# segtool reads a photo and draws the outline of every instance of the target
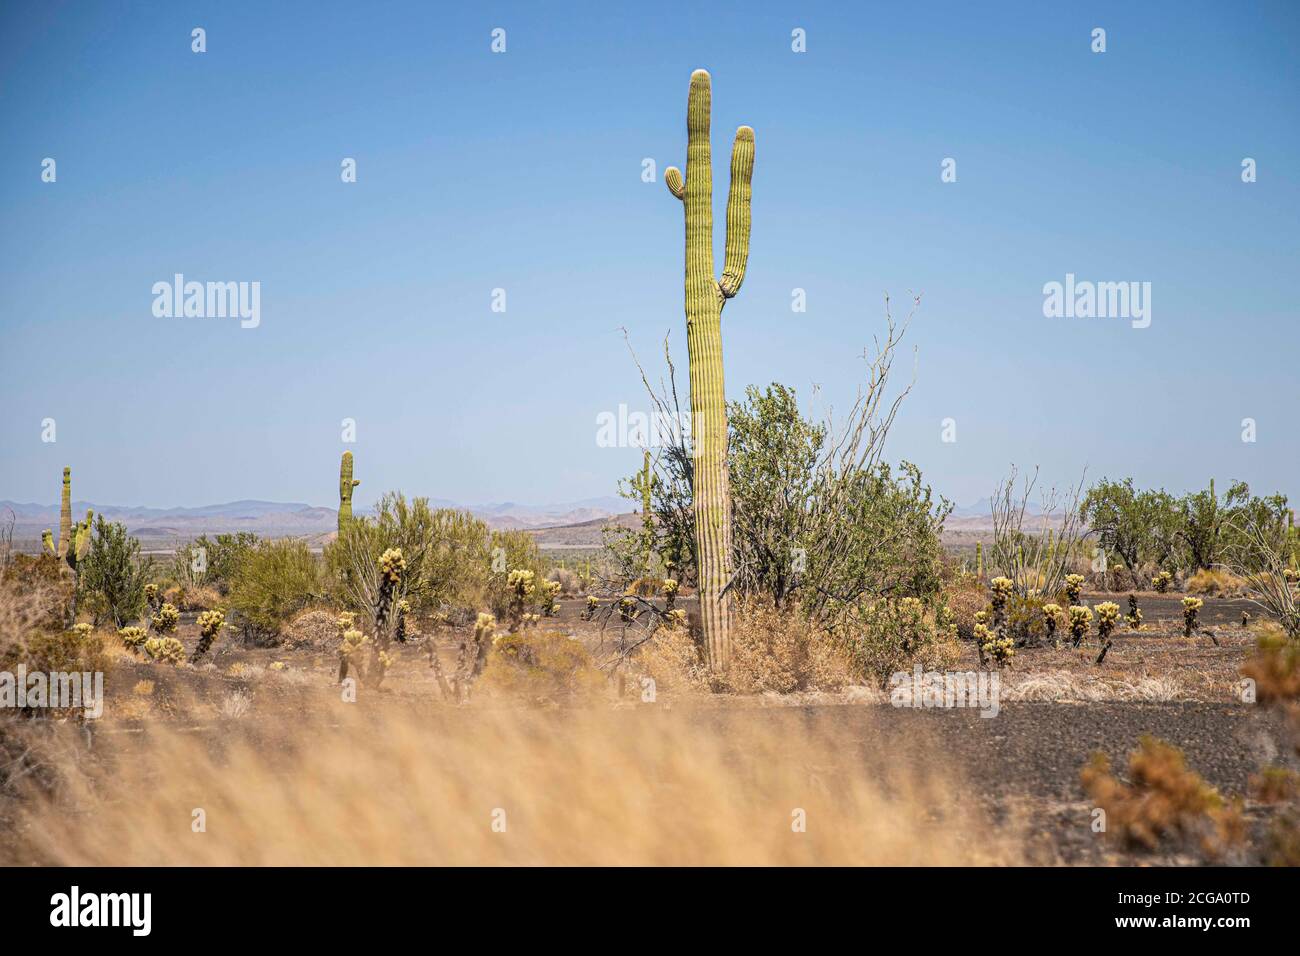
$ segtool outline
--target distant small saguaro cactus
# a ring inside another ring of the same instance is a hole
[[[72,573],[74,582],[67,614],[67,623],[70,628],[75,623],[79,588],[79,566],[90,548],[93,512],[88,508],[84,521],[73,523],[71,515],[71,484],[70,467],[64,467],[62,481],[59,540],[55,541],[49,528],[42,531],[42,542],[48,553],[59,559],[63,568]]]
[[[353,516],[352,507],[353,489],[359,485],[360,481],[353,478],[353,456],[351,451],[345,451],[342,455],[340,470],[340,503],[338,511],[338,532],[342,533],[346,524],[351,521]]]

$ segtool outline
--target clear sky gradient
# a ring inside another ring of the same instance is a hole
[[[988,494],[1013,461],[1061,484],[1110,474],[1181,492],[1217,476],[1300,497],[1297,288],[1300,247],[1300,3],[1274,3],[362,3],[48,3],[2,0],[0,33],[0,498],[55,502],[62,465],[73,466],[75,496],[103,503],[173,506],[252,498],[335,504],[339,452],[353,448],[362,505],[387,488],[461,501],[561,502],[608,494],[640,463],[638,451],[596,446],[598,414],[648,404],[619,327],[651,368],[669,331],[685,387],[682,208],[662,186],[663,168],[684,163],[686,91],[692,68],[712,71],[717,249],[721,250],[730,138],[739,123],[756,129],[752,243],[747,280],[722,320],[728,394],[779,379],[824,409],[847,406],[862,375],[861,351],[882,328],[884,293],[904,312],[910,289],[925,295],[908,340],[917,350],[916,385],[891,435],[887,458],[915,461],[938,491],[963,504]],[[242,330],[234,319],[154,318],[152,285],[180,273],[193,280],[261,282],[261,326]],[[1043,317],[1043,285],[1070,273],[1082,280],[1151,282],[1153,323]],[[357,444],[340,443],[340,420],[357,419]],[[340,182],[342,158],[357,159],[358,183]],[[207,29],[207,53],[191,53],[192,28]],[[1257,160],[1258,182],[1241,182],[1242,158]],[[1107,52],[1090,51],[1092,28],[1106,28]],[[494,27],[506,29],[507,53],[490,52]],[[793,28],[806,29],[807,53],[791,52]],[[41,182],[43,158],[57,160],[57,182]],[[807,312],[791,312],[792,289],[806,289]],[[957,442],[941,442],[942,419],[956,419]],[[944,158],[956,159],[957,182],[940,182]],[[504,315],[489,308],[496,287],[508,292]],[[44,418],[56,419],[57,442],[41,442]],[[641,182],[645,157],[656,160],[658,181]],[[1240,440],[1246,417],[1257,421],[1257,442]]]

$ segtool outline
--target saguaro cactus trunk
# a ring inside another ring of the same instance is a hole
[[[692,74],[688,99],[688,146],[685,178],[675,166],[665,170],[665,181],[671,193],[684,203],[686,244],[685,267],[685,310],[687,319],[692,443],[694,458],[693,508],[698,566],[700,613],[709,667],[716,672],[727,669],[730,653],[728,585],[732,577],[731,514],[727,461],[727,427],[720,324],[723,305],[740,289],[746,269],[751,221],[751,185],[754,157],[754,132],[749,126],[738,127],[732,152],[724,268],[721,279],[714,278],[711,146],[710,141],[711,86],[708,71],[698,70]]]
[[[338,511],[338,533],[342,533],[346,524],[352,520],[352,503],[353,489],[360,484],[359,480],[353,480],[353,454],[349,451],[342,454],[340,473],[340,505]]]

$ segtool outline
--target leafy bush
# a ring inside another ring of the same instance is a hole
[[[943,611],[929,612],[917,598],[897,600],[882,600],[872,604],[855,604],[843,627],[835,632],[844,643],[851,658],[855,677],[884,684],[892,674],[916,664],[926,667],[945,667],[955,661],[959,653],[955,640],[955,625],[943,619]]]
[[[85,605],[92,610],[97,625],[109,619],[116,628],[124,627],[128,621],[137,620],[145,607],[144,587],[152,575],[152,559],[141,560],[139,540],[127,535],[124,524],[107,522],[101,514],[96,520],[90,547],[80,566],[79,585],[87,597]]]
[[[734,521],[733,540],[737,592],[766,595],[780,606],[797,596],[801,607],[824,625],[832,626],[857,603],[868,604],[885,595],[910,596],[931,601],[940,587],[943,554],[939,534],[952,505],[942,499],[935,501],[916,467],[903,461],[896,474],[888,464],[873,460],[844,462],[839,456],[842,448],[826,448],[827,429],[802,418],[792,389],[775,383],[764,392],[749,388],[746,402],[735,404],[729,410],[731,483]]]
[[[219,534],[211,538],[206,535],[196,538],[187,545],[177,549],[171,568],[171,577],[187,594],[201,587],[213,588],[222,597],[228,596],[240,562],[258,543],[258,536],[251,532],[240,532],[232,534]]]
[[[280,541],[262,541],[240,561],[231,585],[230,606],[235,611],[247,637],[256,640],[268,640],[275,637],[293,615],[324,595],[318,565],[305,543],[300,541],[284,540]]]

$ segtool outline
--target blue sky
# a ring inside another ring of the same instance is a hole
[[[353,448],[362,504],[388,488],[462,501],[560,502],[608,494],[640,462],[637,451],[596,446],[598,414],[648,404],[619,327],[654,368],[669,331],[685,386],[682,210],[660,182],[642,183],[642,158],[683,165],[687,80],[697,66],[713,73],[715,200],[723,211],[731,133],[742,122],[756,129],[752,243],[747,280],[722,320],[728,393],[777,380],[838,408],[850,402],[888,291],[902,310],[912,289],[924,295],[908,341],[917,348],[917,383],[893,430],[886,457],[916,461],[939,492],[962,503],[987,495],[1012,461],[1061,483],[1110,474],[1182,491],[1218,475],[1300,497],[1296,282],[1300,257],[1300,5],[1294,3],[848,4],[39,3],[3,0],[0,30],[0,499],[55,501],[61,466],[73,465],[75,496],[105,503],[169,506],[253,498],[335,504],[339,451]],[[1152,323],[1043,317],[1043,285],[1070,273],[1082,280],[1151,282]],[[194,280],[261,282],[261,323],[153,316],[151,287],[179,272]],[[340,182],[342,158],[357,159],[358,182]],[[341,419],[357,420],[357,443],[340,443]],[[207,53],[191,52],[192,28],[207,29]],[[1092,28],[1106,28],[1107,52],[1090,52]],[[1257,160],[1258,182],[1241,182],[1242,158]],[[507,312],[490,311],[492,289],[506,289]],[[807,53],[791,52],[793,28],[806,29]],[[494,27],[506,29],[506,53],[489,50]],[[944,158],[956,159],[957,182],[939,181]],[[57,182],[41,182],[43,158],[57,160]],[[57,442],[41,442],[42,419],[56,419]],[[793,288],[806,289],[807,312],[791,312]],[[942,419],[955,418],[957,442],[941,442]],[[1245,417],[1257,420],[1257,442],[1240,440]]]

